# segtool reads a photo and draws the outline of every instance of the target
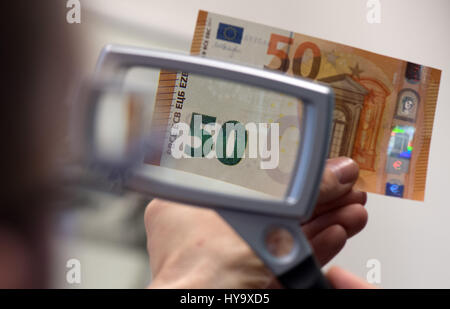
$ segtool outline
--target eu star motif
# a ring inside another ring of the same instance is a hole
[[[334,51],[328,53],[327,56],[327,61],[335,67],[336,65],[336,61],[338,57],[337,56],[335,53],[335,50],[332,50]]]
[[[359,63],[355,63],[357,64],[353,67],[349,66],[350,71],[351,69],[351,74],[352,76],[357,78],[360,79],[360,74],[364,72],[364,71],[359,68]]]

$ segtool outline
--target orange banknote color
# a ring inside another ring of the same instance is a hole
[[[334,90],[336,99],[331,143],[329,157],[347,156],[352,158],[360,165],[360,177],[356,186],[361,190],[397,197],[424,201],[428,159],[441,71],[436,69],[333,42],[309,36],[216,14],[200,10],[191,47],[191,53],[206,57],[241,63],[284,72],[288,74],[312,79],[329,84]]]

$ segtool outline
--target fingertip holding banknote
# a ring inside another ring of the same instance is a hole
[[[353,182],[358,178],[359,168],[356,162],[350,158],[345,157],[341,157],[337,158],[330,159],[327,163],[327,167],[329,167],[331,171],[335,174],[341,184],[345,184]]]

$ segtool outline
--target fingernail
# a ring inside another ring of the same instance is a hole
[[[328,165],[332,171],[337,177],[341,184],[346,184],[354,181],[357,179],[359,171],[358,165],[351,159],[346,157],[341,157],[332,159],[328,160]]]
[[[362,196],[362,200],[361,203],[364,207],[366,205],[367,201],[367,193],[362,191],[360,191],[358,190]]]

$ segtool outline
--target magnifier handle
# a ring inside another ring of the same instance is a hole
[[[311,255],[295,267],[283,274],[277,277],[279,281],[286,289],[331,289],[333,288],[329,282],[322,273],[321,269],[314,256]]]

